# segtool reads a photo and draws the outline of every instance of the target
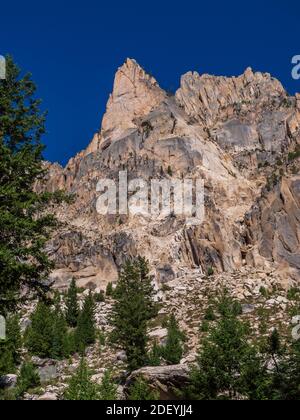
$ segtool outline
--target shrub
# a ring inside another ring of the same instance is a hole
[[[128,399],[131,400],[135,401],[152,400],[159,400],[159,393],[151,389],[143,377],[140,377],[136,379],[136,380],[129,390],[129,394]]]
[[[209,267],[207,271],[207,275],[210,277],[214,275],[214,271],[213,267]]]
[[[34,388],[40,385],[40,380],[39,375],[33,363],[29,362],[25,362],[22,366],[20,372],[17,383],[17,393],[20,397],[21,396],[30,389]]]
[[[179,364],[183,354],[183,344],[185,340],[185,335],[180,329],[177,321],[174,315],[172,314],[169,320],[168,326],[168,330],[167,341],[165,347],[162,347],[161,350],[163,357],[168,364]]]

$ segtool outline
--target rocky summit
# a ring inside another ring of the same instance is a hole
[[[294,399],[299,399],[300,241],[300,95],[290,96],[279,82],[269,74],[254,72],[249,68],[239,77],[221,77],[190,72],[182,76],[179,89],[174,93],[166,92],[134,59],[128,59],[117,71],[100,129],[86,148],[69,161],[65,168],[39,159],[39,168],[28,167],[33,174],[23,212],[16,211],[12,205],[14,225],[24,229],[26,247],[18,249],[22,236],[7,228],[1,238],[10,252],[2,255],[8,258],[15,246],[17,258],[3,260],[2,294],[18,273],[14,267],[24,271],[16,305],[7,305],[7,317],[0,320],[6,339],[0,341],[0,399],[53,400]],[[168,196],[171,211],[130,213],[120,191],[120,183],[136,185],[127,191],[129,202],[134,196],[147,203],[153,191],[148,188],[153,180],[174,185]],[[24,165],[23,178],[14,169],[24,163],[19,157],[13,168],[15,148],[10,155],[6,146],[2,168],[9,168],[10,189],[4,182],[4,192],[10,191],[17,211],[24,195],[17,201],[15,183],[22,189],[27,185],[28,166]],[[112,184],[119,193],[115,206],[124,208],[122,212],[99,212],[99,198]],[[27,236],[34,226],[37,231],[49,218],[52,230],[50,235]],[[177,212],[174,205],[190,199],[196,204],[189,214]],[[198,189],[176,191],[179,181],[181,185],[200,185],[202,194],[199,200]],[[36,213],[31,218],[32,196],[37,200]],[[0,305],[8,304],[13,294],[5,294]],[[5,205],[2,219],[5,227],[9,205]],[[32,255],[27,253],[33,239]],[[9,134],[13,124],[5,129]]]
[[[120,267],[127,257],[141,255],[147,258],[158,286],[183,278],[196,270],[205,275],[210,270],[217,274],[257,270],[274,272],[284,287],[299,281],[300,265],[299,223],[300,219],[300,182],[298,158],[300,154],[300,95],[289,96],[279,81],[268,74],[253,71],[249,68],[239,77],[223,77],[189,72],[182,76],[179,89],[175,93],[166,92],[134,59],[128,59],[117,71],[100,129],[85,150],[70,160],[65,169],[57,164],[44,163],[48,170],[45,184],[36,187],[50,191],[61,189],[74,196],[73,202],[54,208],[62,225],[47,246],[47,250],[56,266],[50,277],[57,288],[65,289],[74,277],[78,286],[92,289],[105,288],[108,282],[117,282]],[[100,216],[96,210],[97,193],[96,188],[99,179],[108,178],[117,180],[119,171],[128,170],[128,179],[203,179],[205,188],[205,218],[201,225],[189,226],[184,219],[173,214],[165,217],[114,215]]]

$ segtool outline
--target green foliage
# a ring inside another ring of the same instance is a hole
[[[53,313],[50,307],[43,302],[39,302],[35,310],[31,316],[31,324],[28,328],[25,335],[25,344],[30,353],[33,355],[43,358],[51,357],[51,353],[53,338]]]
[[[10,388],[8,389],[0,390],[0,401],[16,401],[17,399],[16,393],[15,389],[10,389]]]
[[[61,311],[57,306],[55,309],[43,302],[39,302],[35,310],[31,316],[31,324],[26,331],[25,336],[25,345],[31,354],[43,358],[62,359],[69,356],[75,349],[73,334],[69,333],[65,319]]]
[[[82,310],[79,315],[77,328],[75,334],[75,339],[77,348],[80,352],[84,352],[87,346],[94,344],[96,340],[96,334],[95,311],[95,303],[91,292],[85,299]]]
[[[275,400],[300,400],[300,341],[294,343],[282,356],[278,364],[275,372],[273,378],[273,391],[272,398]]]
[[[115,383],[113,382],[112,378],[112,374],[110,370],[106,370],[104,375],[100,386],[98,391],[99,393],[99,399],[101,400],[112,401],[117,399],[117,387]]]
[[[173,171],[171,167],[172,166],[168,166],[167,170],[167,174],[171,177],[173,176]]]
[[[0,376],[10,373],[15,373],[16,367],[20,362],[20,353],[22,345],[22,340],[19,319],[18,315],[12,315],[7,318],[6,327],[6,340],[0,340]]]
[[[73,349],[70,344],[70,338],[68,332],[67,324],[63,314],[58,308],[53,315],[52,335],[51,350],[51,358],[56,359],[62,359],[69,356],[69,352]]]
[[[217,309],[220,315],[225,318],[228,317],[236,317],[242,314],[242,307],[240,303],[229,296],[227,290],[225,290],[221,292],[217,302]]]
[[[237,318],[237,309],[234,302],[225,294],[219,299],[218,306],[221,317],[216,326],[210,327],[208,337],[203,341],[198,360],[198,367],[193,369],[191,375],[191,385],[188,389],[187,396],[194,399],[234,399],[241,395],[245,395],[252,399],[256,399],[258,392],[261,396],[264,392],[256,382],[260,381],[260,385],[265,382],[266,374],[265,370],[261,363],[256,348],[249,343],[250,331],[248,325]]]
[[[91,379],[92,374],[91,373],[84,358],[82,358],[79,366],[75,373],[72,377],[69,382],[68,387],[64,395],[64,400],[82,400],[86,401],[95,400],[103,400],[112,401],[117,399],[117,388],[116,384],[112,381],[112,374],[110,370],[106,370],[102,380],[101,385],[95,384]]]
[[[283,343],[278,330],[274,329],[259,350],[251,341],[251,333],[248,324],[238,319],[239,312],[234,300],[230,299],[224,292],[218,300],[218,307],[220,318],[215,326],[208,324],[208,334],[202,343],[198,358],[198,367],[192,369],[190,378],[191,384],[185,392],[185,397],[195,399],[232,399],[267,400],[300,400],[300,394],[300,343]]]
[[[289,300],[294,301],[300,301],[300,289],[295,287],[292,287],[292,288],[288,290],[287,297]]]
[[[100,346],[105,346],[106,341],[106,337],[104,331],[98,330],[97,333],[97,338],[99,342]]]
[[[11,373],[15,373],[16,367],[14,362],[13,355],[6,343],[5,341],[0,341],[0,376],[2,376]]]
[[[0,80],[0,224],[0,298],[1,312],[5,314],[9,311],[13,311],[19,302],[21,288],[25,286],[42,294],[47,289],[44,282],[53,266],[44,250],[44,246],[56,224],[55,218],[46,211],[47,206],[53,198],[52,194],[37,193],[33,189],[34,184],[44,176],[45,170],[42,164],[42,153],[43,147],[40,141],[44,130],[45,114],[40,112],[40,100],[35,98],[35,86],[29,74],[22,77],[20,71],[11,58],[7,57],[6,63],[7,75],[6,80]]]
[[[107,284],[106,291],[106,296],[109,297],[113,297],[114,290],[113,288],[113,284],[114,283],[110,282]]]
[[[103,291],[100,291],[100,293],[96,293],[94,294],[94,298],[95,302],[100,303],[105,302],[105,295]]]
[[[94,400],[99,400],[99,393],[96,385],[91,380],[91,373],[89,370],[85,360],[82,358],[79,366],[75,373],[72,377],[70,381],[67,389],[64,395],[64,399],[67,400],[89,401]]]
[[[114,328],[112,335],[112,341],[125,350],[127,356],[129,369],[134,370],[145,365],[147,358],[147,353],[146,349],[148,340],[147,333],[148,322],[157,315],[157,305],[154,301],[155,292],[152,285],[147,261],[139,256],[135,261],[127,261],[123,267],[115,293],[116,300],[112,312],[111,323]]]
[[[209,321],[214,321],[216,318],[214,311],[214,310],[213,306],[209,306],[206,310],[204,316],[204,320]]]
[[[70,286],[67,293],[66,300],[66,319],[67,323],[70,327],[75,328],[77,325],[79,313],[79,307],[77,295],[77,289],[75,279],[72,279]]]
[[[164,359],[168,364],[172,365],[179,364],[183,354],[184,349],[183,348],[183,344],[185,340],[185,336],[180,329],[177,321],[173,313],[170,317],[168,324],[168,332],[166,344],[161,350]]]
[[[268,290],[263,286],[261,286],[260,289],[260,293],[264,298],[268,298],[269,296]]]
[[[290,162],[294,160],[299,158],[300,156],[300,146],[298,145],[295,150],[289,153],[288,156],[288,161]]]
[[[161,346],[158,345],[157,342],[155,342],[152,347],[151,351],[149,352],[148,359],[148,365],[151,366],[160,366],[161,362],[162,353]]]
[[[135,381],[131,386],[129,390],[128,400],[139,401],[154,401],[159,399],[159,393],[151,389],[143,377],[138,377]]]
[[[37,371],[33,364],[30,362],[25,362],[22,366],[18,377],[16,394],[20,397],[21,396],[30,389],[34,388],[40,385],[40,379]]]
[[[199,331],[203,333],[207,333],[209,330],[210,326],[210,322],[206,320],[205,320],[200,324]]]
[[[207,275],[210,277],[214,275],[214,271],[213,267],[209,267],[207,271]]]

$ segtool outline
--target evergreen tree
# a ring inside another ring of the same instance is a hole
[[[100,386],[99,389],[99,396],[100,400],[103,400],[112,401],[117,399],[117,387],[114,383],[112,379],[112,375],[110,370],[106,370]]]
[[[31,354],[39,357],[44,358],[51,357],[52,353],[53,337],[53,329],[54,315],[50,307],[43,302],[39,302],[35,310],[31,316],[31,324],[28,328],[25,335],[25,342],[26,346]]]
[[[12,352],[11,351],[8,346],[6,341],[2,340],[0,340],[0,377],[4,375],[9,374],[15,373],[16,369],[16,368]]]
[[[128,398],[129,400],[138,401],[154,401],[159,399],[159,393],[151,389],[143,377],[140,376],[140,377],[136,379],[134,383],[131,386],[129,390],[129,394]]]
[[[168,332],[166,345],[162,349],[162,353],[164,358],[168,364],[179,364],[183,354],[183,344],[185,340],[185,335],[180,329],[177,321],[173,313],[168,323]]]
[[[69,338],[68,333],[67,324],[63,314],[60,309],[56,309],[55,313],[53,315],[52,333],[51,352],[51,357],[54,359],[62,359],[70,354],[69,342]]]
[[[106,291],[106,296],[108,297],[112,297],[114,292],[113,286],[112,282],[110,282],[107,284]]]
[[[272,391],[273,391],[272,395],[274,400],[300,400],[300,343],[299,341],[292,344],[290,348],[283,354],[281,348],[281,356],[284,356],[277,363],[277,368],[276,368],[273,376]]]
[[[78,351],[84,352],[87,346],[94,344],[96,340],[96,334],[95,311],[95,303],[91,292],[85,299],[82,310],[80,313],[78,320],[78,325],[75,334],[75,338]]]
[[[73,328],[75,328],[77,325],[79,313],[79,307],[77,295],[77,288],[76,284],[75,279],[73,279],[68,290],[68,291],[66,299],[66,320],[69,326]]]
[[[16,393],[18,397],[20,397],[27,391],[31,388],[34,388],[40,385],[40,380],[39,375],[36,369],[32,363],[30,362],[25,362],[22,366],[18,377],[17,384],[17,388]]]
[[[22,337],[20,325],[20,319],[18,315],[10,315],[7,319],[7,323],[6,327],[7,331],[8,345],[9,348],[12,353],[14,362],[15,364],[19,364],[20,362],[20,354],[22,346]]]
[[[64,396],[65,400],[77,400],[82,401],[98,400],[100,399],[99,392],[96,385],[91,380],[91,374],[89,370],[85,360],[82,358],[79,366],[75,373],[72,377],[70,381],[67,389]]]
[[[52,266],[44,250],[44,246],[55,224],[55,218],[49,214],[45,210],[51,199],[59,197],[51,194],[35,192],[33,187],[37,180],[41,180],[45,173],[42,163],[42,153],[43,147],[40,141],[44,130],[45,115],[39,111],[40,101],[35,98],[35,86],[29,74],[22,77],[20,71],[11,58],[7,56],[6,65],[6,80],[0,80],[0,221],[0,304],[2,314],[6,315],[8,311],[12,311],[18,303],[20,298],[20,290],[25,286],[40,293],[44,293],[46,286],[43,281],[47,278]]]
[[[145,365],[147,361],[147,353],[146,349],[148,340],[147,331],[148,321],[154,317],[157,313],[157,306],[154,301],[154,289],[151,283],[147,261],[139,256],[136,260],[126,262],[122,270],[115,292],[115,297],[116,301],[112,313],[111,322],[114,328],[112,336],[112,340],[125,350],[127,356],[129,369],[134,370]]]
[[[22,345],[22,340],[19,319],[18,315],[12,315],[7,318],[6,329],[6,340],[0,340],[0,376],[6,374],[15,372],[17,364],[21,363],[20,362],[20,353]]]
[[[237,318],[238,311],[235,302],[226,295],[223,295],[218,306],[221,317],[216,327],[211,327],[208,336],[203,342],[198,359],[198,367],[192,370],[191,379],[191,385],[188,390],[187,397],[194,399],[235,399],[239,396],[247,396],[252,399],[257,399],[259,394],[260,398],[263,399],[264,387],[259,388],[259,385],[265,384],[266,377],[266,371],[259,357],[256,349],[249,343],[250,333],[249,326]],[[253,383],[257,388],[257,393],[254,393]]]
[[[155,341],[150,352],[149,351],[148,360],[148,365],[151,366],[160,366],[161,362],[162,353],[162,349],[161,346],[158,345],[156,341]]]
[[[278,373],[279,371],[278,360],[283,353],[283,350],[281,345],[281,341],[279,333],[277,329],[274,329],[271,334],[267,341],[267,344],[265,349],[265,353],[270,356],[275,367],[277,371]]]

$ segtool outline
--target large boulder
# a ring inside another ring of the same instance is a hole
[[[129,377],[126,382],[125,387],[125,394],[128,394],[130,387],[138,378],[142,377],[146,380],[150,387],[152,389],[158,392],[161,400],[169,400],[178,399],[178,394],[176,391],[177,389],[181,389],[187,385],[189,381],[189,367],[186,365],[173,365],[171,366],[167,366],[145,367],[133,372]]]
[[[0,389],[8,389],[15,388],[17,383],[17,375],[13,374],[8,374],[1,377],[0,378]]]

